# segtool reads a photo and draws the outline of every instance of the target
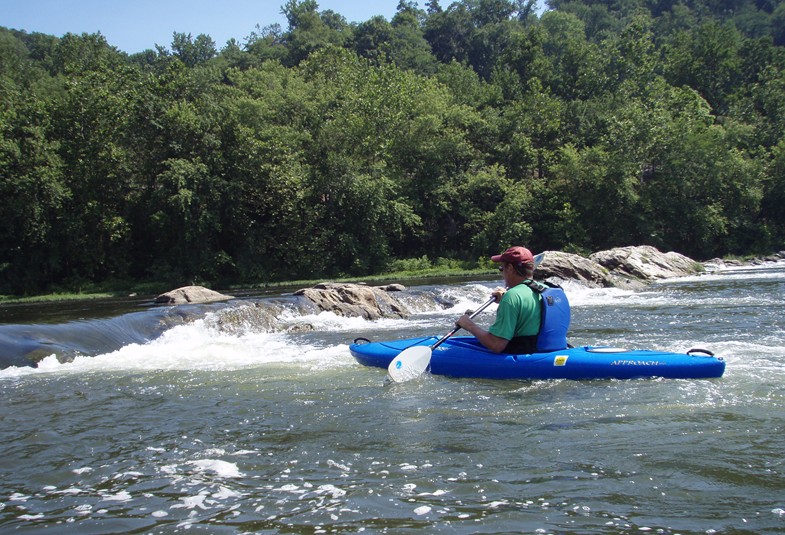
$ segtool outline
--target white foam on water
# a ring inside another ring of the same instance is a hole
[[[204,510],[210,509],[204,502],[209,498],[209,491],[203,489],[199,494],[192,496],[181,497],[180,500],[182,503],[171,505],[169,509],[178,509],[182,508],[189,509],[193,509],[198,508]]]
[[[198,472],[215,474],[217,477],[226,478],[237,478],[244,477],[244,473],[240,472],[236,464],[225,461],[213,459],[203,459],[205,460],[190,461],[189,464],[195,467]]]
[[[759,295],[748,295],[728,297],[715,295],[711,297],[680,292],[673,285],[681,281],[706,280],[707,276],[687,277],[653,281],[648,288],[641,290],[630,290],[619,288],[591,288],[574,281],[566,281],[562,286],[569,300],[571,306],[575,308],[604,306],[627,307],[689,306],[693,305],[726,307],[735,306],[783,306],[783,300],[778,296],[767,297]],[[775,280],[784,278],[781,271],[776,274],[769,274],[756,278]]]
[[[43,514],[23,514],[17,517],[19,520],[30,521],[43,519],[46,516]]]
[[[0,380],[34,375],[55,374],[82,374],[92,372],[187,370],[214,371],[228,371],[281,363],[310,364],[319,368],[339,365],[348,362],[348,345],[321,347],[292,339],[291,335],[283,333],[258,333],[248,332],[239,335],[219,332],[205,325],[205,320],[200,319],[190,324],[177,326],[163,333],[159,338],[144,344],[130,344],[112,352],[94,356],[78,356],[70,362],[60,362],[54,354],[40,361],[37,368],[25,367],[10,367],[0,371]],[[323,319],[328,324],[334,319]],[[345,325],[345,330],[350,330],[351,326]],[[365,321],[365,330],[370,323]]]
[[[747,342],[731,341],[723,341],[712,344],[712,350],[716,356],[722,357],[726,361],[727,369],[735,371],[745,370],[747,374],[751,373],[764,375],[773,382],[778,377],[785,380],[785,349],[780,345],[772,346]]]
[[[70,487],[62,490],[50,489],[45,490],[52,490],[51,494],[56,495],[76,495],[81,494],[87,492],[81,489],[73,487]]]
[[[574,281],[566,281],[561,285],[570,303],[571,307],[607,306],[610,302],[621,305],[638,306],[646,297],[641,297],[641,293],[652,294],[651,292],[636,292],[619,288],[591,288]]]
[[[123,490],[118,492],[114,494],[103,495],[102,498],[105,501],[129,502],[132,498],[132,495],[128,492]]]
[[[217,492],[212,493],[212,498],[219,500],[224,500],[232,498],[241,498],[247,494],[234,491],[224,486],[220,486]]]
[[[376,329],[384,330],[389,329],[400,328],[402,320],[393,318],[383,318],[372,322],[361,317],[346,317],[340,316],[332,312],[325,311],[317,314],[303,315],[298,315],[290,310],[285,310],[278,319],[284,326],[309,325],[314,331],[347,332],[352,332],[369,329],[371,325]]]
[[[432,511],[432,507],[428,506],[421,506],[414,509],[414,511],[415,515],[420,516],[425,515],[431,512]]]

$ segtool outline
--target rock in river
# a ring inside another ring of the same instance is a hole
[[[400,285],[393,285],[386,287],[373,287],[360,284],[342,283],[330,283],[324,282],[311,287],[299,290],[294,294],[305,297],[312,302],[321,310],[333,312],[338,315],[350,317],[359,316],[371,320],[387,317],[405,318],[408,314],[405,308],[388,292],[401,290]]]
[[[160,295],[153,301],[158,304],[168,304],[172,305],[205,303],[233,299],[233,296],[225,295],[206,288],[201,286],[185,286]]]

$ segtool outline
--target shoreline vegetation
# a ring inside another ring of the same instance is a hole
[[[342,277],[328,280],[337,283],[380,283],[396,282],[402,284],[430,279],[488,276],[495,275],[496,271],[488,261],[481,261],[483,265],[467,267],[456,262],[439,259],[433,264],[426,258],[398,261],[399,270],[359,277]],[[183,284],[160,282],[148,282],[140,283],[116,281],[110,285],[91,285],[78,289],[64,289],[45,294],[25,296],[0,295],[0,305],[29,304],[53,302],[86,301],[92,300],[144,296],[154,296]],[[325,282],[324,278],[318,279],[278,281],[274,282],[250,283],[243,285],[230,285],[225,287],[204,283],[204,285],[218,291],[235,292],[239,290],[247,292],[298,289]],[[770,257],[774,254],[764,256],[756,255],[741,256],[730,255],[721,259],[725,262],[735,264],[750,264]]]
[[[170,290],[175,286],[180,286],[184,284],[158,282],[136,283],[130,282],[126,283],[116,282],[109,285],[89,285],[81,289],[65,289],[46,294],[25,296],[0,295],[0,305],[83,300],[131,297],[142,295],[156,295]],[[454,265],[436,265],[429,267],[412,268],[359,277],[341,277],[328,280],[339,283],[381,283],[389,281],[401,282],[414,281],[433,278],[447,278],[491,275],[495,274],[495,269],[489,266],[467,268]],[[256,290],[261,291],[295,289],[312,286],[325,281],[325,278],[313,279],[291,280],[242,284],[234,284],[224,287],[199,281],[195,283],[217,290],[230,292],[240,290],[252,292]]]

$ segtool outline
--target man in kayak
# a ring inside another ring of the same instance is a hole
[[[535,352],[537,345],[537,335],[540,329],[541,319],[541,296],[530,288],[525,282],[532,280],[535,265],[531,251],[525,247],[515,246],[508,249],[501,254],[490,257],[492,261],[500,264],[499,269],[504,279],[505,287],[494,290],[493,295],[498,305],[495,321],[487,331],[478,325],[466,313],[455,323],[476,337],[480,343],[492,351],[518,354]]]

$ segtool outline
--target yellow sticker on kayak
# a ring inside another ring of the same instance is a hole
[[[565,366],[569,357],[568,355],[559,355],[554,358],[554,366]]]

